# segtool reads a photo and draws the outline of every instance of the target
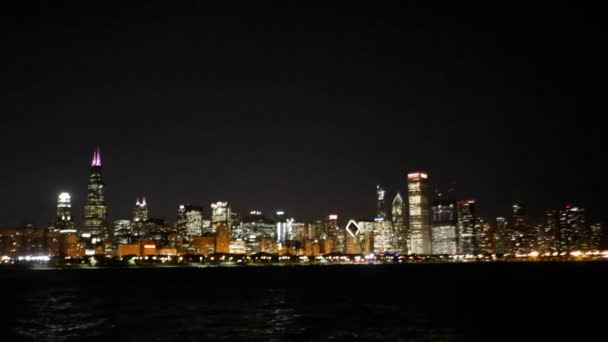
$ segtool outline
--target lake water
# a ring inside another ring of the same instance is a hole
[[[294,266],[257,266],[235,267],[16,270],[0,268],[1,312],[0,341],[199,341],[203,340],[308,341],[542,341],[558,339],[590,340],[596,333],[605,336],[606,318],[600,311],[606,307],[606,282],[602,279],[608,270],[608,263],[511,263]]]

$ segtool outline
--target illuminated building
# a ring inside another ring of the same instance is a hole
[[[284,243],[287,241],[292,240],[293,236],[293,227],[294,219],[292,218],[287,219],[283,211],[277,211],[275,216],[276,228],[276,240],[279,242]]]
[[[99,147],[94,153],[91,163],[88,187],[88,192],[86,204],[84,207],[84,217],[83,236],[89,236],[93,238],[93,240],[100,239],[104,239],[108,238],[107,212],[107,208],[105,200],[105,191],[104,184],[102,180],[102,165]]]
[[[495,235],[496,253],[503,254],[510,253],[509,244],[510,246],[510,242],[508,231],[508,224],[507,220],[503,217],[496,217],[496,228]]]
[[[71,197],[68,192],[63,192],[58,195],[57,212],[56,219],[54,224],[54,228],[60,231],[67,232],[75,232],[73,218],[71,212]]]
[[[139,256],[142,254],[141,251],[142,246],[138,243],[121,243],[117,245],[116,254],[117,256],[121,258],[125,256]]]
[[[456,201],[442,201],[433,201],[431,207],[431,226],[433,243],[432,244],[433,254],[457,254],[457,228]]]
[[[398,192],[392,203],[391,210],[391,218],[394,235],[394,240],[393,244],[395,248],[395,251],[404,254],[408,253],[409,236],[406,224],[406,213],[405,204],[400,194]]]
[[[77,234],[73,233],[69,233],[67,234],[62,234],[63,238],[63,255],[73,258],[82,258],[85,256],[86,248],[86,243]]]
[[[427,191],[427,182],[428,174],[420,172],[417,172],[408,174],[408,191],[409,213],[409,219],[410,249],[407,253],[414,254],[430,254],[432,249],[431,244],[429,217],[429,207]]]
[[[115,243],[124,244],[130,243],[132,238],[133,230],[133,226],[131,221],[126,219],[120,219],[114,221],[114,227],[113,231],[114,235],[114,239],[113,239]]]
[[[277,226],[275,221],[265,216],[260,211],[252,210],[249,215],[243,217],[239,225],[232,230],[232,239],[244,241],[245,245],[246,253],[251,254],[262,252],[262,248],[261,244],[263,239],[272,239],[276,241],[277,237]]]
[[[36,256],[40,256],[46,254],[45,248],[46,244],[45,237],[45,230],[41,228],[36,228],[31,224],[26,224],[23,231],[20,253],[24,255]]]
[[[589,250],[600,250],[602,237],[602,233],[603,231],[602,226],[600,223],[596,223],[591,225],[590,230],[590,235]]]
[[[374,243],[375,238],[373,233],[375,225],[375,221],[357,221],[358,230],[357,235],[359,236],[359,240],[361,248],[361,252],[368,254],[374,252],[375,241]]]
[[[476,224],[475,215],[475,200],[462,200],[456,202],[457,218],[457,238],[458,254],[465,254],[467,255],[476,254],[476,245],[475,222]]]
[[[381,220],[377,218],[373,223],[373,234],[374,240],[373,249],[375,253],[389,252],[394,252],[395,248],[391,245],[394,240],[392,230],[392,226],[389,221]]]
[[[386,219],[387,215],[385,196],[385,191],[380,185],[376,185],[376,215],[375,220],[379,221],[383,221]]]
[[[144,225],[149,218],[149,212],[146,201],[144,197],[140,203],[139,197],[136,199],[136,203],[133,209],[132,215],[133,213],[132,227],[133,235],[139,238],[143,238],[146,236],[146,232],[144,230]]]
[[[558,251],[568,253],[575,250],[587,250],[588,234],[588,228],[586,218],[586,212],[584,208],[581,208],[568,204],[560,212],[558,247]]]
[[[154,242],[160,245],[167,245],[171,244],[172,229],[166,222],[163,218],[151,218],[143,223],[143,240],[146,240]]]
[[[229,230],[232,226],[232,219],[231,210],[227,202],[218,202],[211,204],[211,224],[209,232],[204,231],[203,233],[210,233],[215,234],[217,230],[218,226],[223,225]]]
[[[477,243],[476,242],[477,253],[487,254],[491,254],[495,253],[495,247],[494,232],[490,223],[486,222],[481,218],[477,218],[475,230]]]
[[[149,213],[146,200],[144,196],[141,202],[137,198],[135,206],[133,210],[133,222],[144,222],[148,220],[149,218]]]
[[[195,254],[201,254],[206,256],[207,255],[215,253],[215,244],[216,236],[199,236],[193,238],[191,245]]]
[[[361,246],[359,236],[360,238],[359,231],[359,227],[356,221],[350,220],[346,226],[345,230],[346,234],[345,239],[345,254],[361,254]]]
[[[525,205],[521,202],[516,202],[513,206],[513,212],[510,233],[510,238],[512,245],[512,252],[516,254],[528,254],[536,250],[536,242],[537,238],[536,229],[527,222],[526,211]]]
[[[303,242],[304,240],[312,238],[309,231],[310,225],[305,223],[299,222],[294,222],[291,224],[292,228],[292,240]]]
[[[539,230],[538,241],[538,251],[541,253],[552,253],[557,251],[557,242],[559,222],[559,218],[558,211],[554,209],[547,209],[545,211],[543,223]]]
[[[176,229],[177,233],[180,238],[191,239],[194,237],[203,235],[203,208],[199,206],[189,205],[180,205],[178,211],[178,217],[176,225]]]

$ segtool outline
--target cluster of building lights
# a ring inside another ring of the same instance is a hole
[[[87,201],[84,210],[84,225],[80,230],[74,227],[70,194],[65,192],[58,194],[56,221],[42,234],[35,233],[33,229],[0,234],[0,247],[5,246],[1,263],[28,262],[48,263],[54,256],[66,260],[98,260],[99,256],[139,262],[183,263],[192,259],[186,256],[195,255],[198,262],[305,262],[356,263],[389,262],[500,260],[506,258],[528,260],[567,258],[578,260],[608,257],[608,252],[599,251],[598,236],[601,236],[601,226],[587,224],[585,209],[570,205],[559,211],[546,211],[546,221],[541,225],[533,225],[527,222],[524,204],[514,203],[512,218],[498,217],[494,226],[475,215],[476,200],[451,200],[444,197],[431,201],[427,187],[429,175],[424,172],[415,172],[407,174],[404,198],[398,191],[387,207],[387,191],[378,184],[376,191],[376,215],[368,220],[349,220],[342,228],[338,223],[339,215],[332,213],[314,222],[298,222],[279,209],[271,219],[258,210],[250,210],[248,216],[240,217],[225,200],[212,203],[208,215],[203,207],[187,204],[178,205],[178,221],[172,226],[162,219],[150,218],[148,204],[145,197],[136,200],[132,218],[115,220],[112,228],[108,222],[100,152],[97,148],[91,162]]]

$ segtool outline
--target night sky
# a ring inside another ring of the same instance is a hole
[[[385,185],[391,199],[397,191],[405,192],[407,171],[426,170],[434,187],[445,189],[454,181],[456,198],[476,198],[480,215],[493,221],[497,215],[510,215],[512,201],[521,200],[528,205],[530,219],[538,222],[545,208],[560,207],[569,202],[587,207],[593,221],[606,222],[605,127],[600,116],[605,115],[605,20],[598,8],[530,7],[400,7],[288,7],[280,2],[239,7],[216,8],[189,2],[132,2],[112,7],[105,2],[68,3],[50,2],[45,4],[23,3],[23,7],[2,9],[2,64],[0,84],[1,227],[12,226],[28,221],[44,226],[54,215],[57,194],[65,190],[73,195],[74,215],[81,219],[92,152],[98,145],[101,149],[110,219],[130,216],[136,197],[146,195],[152,216],[175,220],[179,203],[205,205],[225,199],[241,214],[256,209],[266,213],[280,209],[300,220],[316,219],[334,211],[344,218],[372,218],[376,182]]]

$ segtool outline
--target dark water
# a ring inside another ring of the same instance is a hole
[[[301,266],[197,268],[69,269],[59,270],[16,270],[0,269],[1,308],[0,341],[198,341],[202,340],[317,341],[504,341],[565,339],[586,340],[597,334],[605,335],[606,320],[602,310],[606,305],[606,281],[602,279],[608,268],[608,263],[521,264],[436,264],[414,265]]]

